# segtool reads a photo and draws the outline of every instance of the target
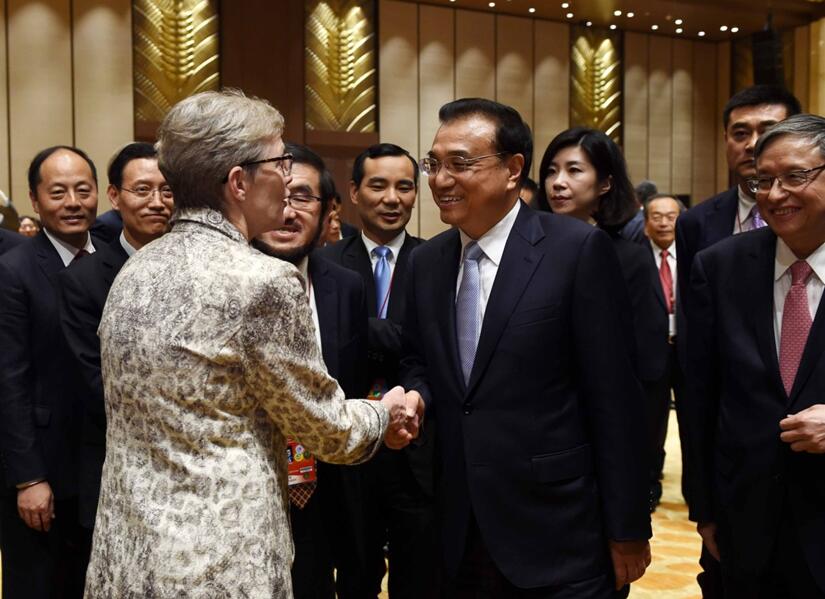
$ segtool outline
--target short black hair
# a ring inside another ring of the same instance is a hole
[[[333,199],[337,193],[333,177],[327,168],[322,158],[307,146],[294,143],[285,143],[285,153],[293,155],[293,163],[306,165],[316,170],[319,175],[319,185],[321,201],[321,211],[322,219],[331,205]]]
[[[615,142],[603,132],[585,127],[575,127],[559,133],[550,143],[543,156],[539,170],[539,180],[542,184],[539,189],[538,202],[539,209],[550,211],[545,183],[553,160],[560,151],[568,147],[577,146],[585,153],[596,171],[599,182],[611,178],[611,189],[599,198],[598,205],[593,217],[599,227],[615,235],[638,211],[634,191],[627,172],[627,167],[623,154]]]
[[[772,105],[781,105],[785,107],[788,117],[801,113],[801,106],[799,101],[789,90],[782,86],[760,84],[748,87],[734,94],[728,101],[723,110],[723,128],[727,129],[732,111],[745,106]]]
[[[32,160],[29,166],[27,175],[28,179],[29,190],[33,196],[36,196],[37,187],[42,180],[41,171],[42,164],[53,154],[60,150],[67,150],[81,157],[89,166],[96,186],[98,185],[97,172],[95,165],[88,155],[83,151],[76,147],[65,145],[55,145],[38,152]]]
[[[519,113],[513,107],[487,99],[479,98],[463,98],[448,103],[442,106],[439,111],[439,119],[441,124],[476,115],[481,116],[493,122],[496,128],[494,146],[497,151],[511,155],[520,154],[524,157],[524,165],[521,172],[521,184],[528,178],[532,163],[533,149],[532,133],[529,127],[524,121]]]
[[[538,185],[534,180],[529,177],[524,177],[521,182],[521,188],[533,192],[534,194],[538,192]]]
[[[639,202],[643,205],[649,199],[658,193],[658,189],[655,183],[649,180],[643,180],[635,187],[634,191]]]
[[[419,165],[415,158],[405,149],[397,145],[389,143],[379,143],[369,147],[363,152],[357,156],[353,165],[352,176],[351,181],[359,188],[364,177],[364,164],[367,159],[374,159],[391,156],[406,156],[411,162],[413,166],[415,187],[418,188],[419,172]]]
[[[675,195],[662,193],[657,193],[647,198],[643,203],[643,210],[644,220],[648,221],[648,207],[651,202],[661,199],[672,199],[677,203],[680,214],[686,211],[687,209],[684,203],[677,197]]]
[[[136,159],[157,159],[157,152],[153,144],[145,142],[133,142],[124,147],[112,158],[107,171],[109,183],[119,189],[122,187],[123,179],[123,173],[128,163]]]

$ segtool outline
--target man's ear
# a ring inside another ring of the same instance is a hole
[[[353,205],[357,205],[358,203],[357,197],[358,193],[358,187],[352,179],[350,182],[350,199]]]
[[[107,188],[107,196],[111,205],[114,210],[120,211],[119,201],[120,197],[118,188],[113,185],[114,184],[109,184]]]
[[[37,199],[35,194],[33,192],[29,191],[29,198],[33,209],[35,213],[39,215],[40,214],[39,207],[39,203]]]
[[[521,186],[521,176],[525,163],[525,159],[523,155],[519,153],[510,156],[507,162],[507,167],[509,172],[507,189],[520,188]]]

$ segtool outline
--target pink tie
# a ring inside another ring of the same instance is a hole
[[[791,267],[792,284],[786,296],[783,312],[779,356],[780,373],[786,392],[790,396],[793,385],[812,324],[807,295],[806,284],[812,273],[810,265],[804,261],[796,261]]]

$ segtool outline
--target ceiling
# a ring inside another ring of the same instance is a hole
[[[773,27],[780,30],[796,27],[825,17],[825,0],[436,0],[405,0],[426,4],[476,10],[492,13],[532,17],[604,27],[614,25],[619,29],[698,39],[721,41],[747,36],[765,28],[768,14],[772,13]]]

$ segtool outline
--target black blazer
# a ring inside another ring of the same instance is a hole
[[[12,248],[26,241],[28,239],[21,235],[6,229],[0,228],[0,256]]]
[[[470,383],[465,386],[459,363],[455,319],[455,295],[461,248],[458,230],[444,232],[414,250],[409,264],[407,314],[404,325],[403,385],[419,391],[435,418],[442,475],[438,486],[445,562],[449,572],[454,575],[462,557],[470,516],[474,515],[491,556],[502,573],[515,585],[525,588],[563,584],[611,572],[606,539],[647,539],[650,535],[646,477],[643,392],[633,372],[626,336],[630,328],[629,301],[611,239],[604,232],[564,216],[533,211],[522,204],[504,251],[486,309]]]
[[[377,304],[373,271],[369,255],[360,234],[350,237],[316,251],[319,256],[359,274],[364,282],[368,313],[368,377],[371,382],[379,378],[384,378],[389,389],[399,383],[399,363],[401,356],[401,332],[406,310],[405,306],[409,255],[413,249],[422,243],[420,239],[407,234],[395,262],[386,319],[377,319]],[[410,467],[422,490],[430,496],[433,492],[433,462],[432,453],[434,446],[431,428],[425,427],[417,441],[403,450],[408,459]]]
[[[47,479],[57,499],[77,495],[77,472],[82,406],[78,390],[81,382],[60,329],[57,284],[57,276],[65,267],[57,252],[42,230],[37,236],[0,257],[0,399],[0,450],[3,462],[4,488],[43,477]]]
[[[688,446],[695,480],[690,508],[691,520],[717,522],[731,545],[721,558],[757,575],[770,557],[780,524],[790,513],[811,571],[820,588],[825,589],[825,456],[793,452],[780,438],[779,420],[825,400],[825,301],[818,308],[790,397],[786,394],[780,377],[774,331],[773,290],[776,237],[769,228],[729,238],[696,255],[690,287],[688,388],[689,400],[684,407],[687,418]]]
[[[106,243],[116,240],[119,236],[123,227],[122,216],[118,210],[111,209],[98,216],[90,229],[90,234],[94,237]]]
[[[81,455],[79,470],[79,504],[81,525],[93,529],[100,489],[101,473],[105,455],[106,423],[104,393],[101,372],[100,344],[97,332],[105,303],[112,283],[128,257],[118,238],[111,242],[102,246],[92,255],[81,260],[60,272],[57,278],[60,292],[60,322],[62,331],[77,368],[83,380],[81,395],[84,406]]]

